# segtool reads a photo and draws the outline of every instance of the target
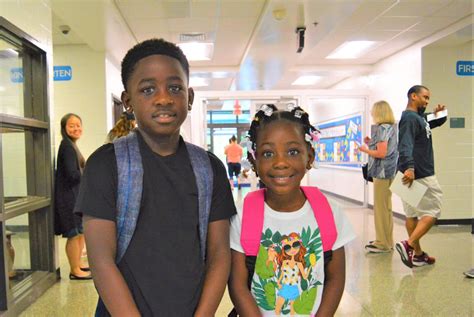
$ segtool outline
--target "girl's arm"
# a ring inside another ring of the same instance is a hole
[[[245,264],[245,254],[233,250],[231,251],[232,259],[232,263],[229,281],[229,294],[234,305],[240,317],[255,316],[261,316],[260,312],[252,295],[247,285],[248,277],[248,271]]]
[[[331,260],[325,267],[325,278],[321,304],[316,314],[317,317],[330,316],[334,316],[338,306],[344,290],[345,278],[345,254],[344,247],[342,247],[333,251]]]
[[[84,224],[85,230],[84,234],[86,242],[90,267],[94,282],[99,294],[111,316],[140,316],[140,314],[129,289],[124,279],[115,262],[116,250],[116,226],[113,221],[84,216]]]
[[[209,222],[207,242],[207,248],[206,273],[202,294],[194,316],[214,316],[224,293],[230,270],[230,263],[229,228],[229,219]]]
[[[376,148],[375,150],[371,150],[364,146],[359,148],[360,152],[364,152],[371,156],[375,158],[382,159],[386,157],[387,151],[388,142],[386,141],[381,141],[383,142],[379,142],[376,144]]]

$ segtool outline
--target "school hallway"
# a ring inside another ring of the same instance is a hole
[[[411,269],[403,265],[397,252],[382,254],[367,254],[364,249],[364,245],[375,236],[372,210],[364,208],[343,200],[339,200],[356,231],[357,237],[346,247],[346,284],[344,293],[336,316],[472,316],[474,312],[474,279],[468,279],[462,273],[473,265],[474,247],[470,226],[435,226],[422,241],[422,248],[437,259],[435,265]],[[60,238],[59,248],[61,273],[62,279],[52,287],[19,316],[24,317],[51,316],[93,316],[97,295],[92,281],[72,281],[68,279],[69,270],[64,250],[65,239]],[[394,241],[404,240],[406,235],[403,220],[394,217]],[[225,317],[233,307],[226,293],[217,312],[216,317]],[[245,187],[241,190],[234,189],[233,193],[237,206],[241,209],[242,197],[249,190]]]

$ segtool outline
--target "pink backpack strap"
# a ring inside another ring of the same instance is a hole
[[[327,199],[321,192],[318,188],[314,187],[306,186],[301,186],[302,189],[313,210],[316,220],[318,224],[324,252],[331,250],[337,238],[337,231],[332,210],[329,203]]]
[[[263,228],[264,218],[264,197],[265,189],[259,189],[261,190],[254,191],[247,194],[244,200],[242,215],[241,235],[240,241],[245,254],[248,256],[256,256],[258,253]]]

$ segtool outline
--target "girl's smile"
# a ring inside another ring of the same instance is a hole
[[[262,126],[257,138],[256,157],[256,167],[258,174],[267,187],[267,196],[270,206],[273,199],[277,199],[280,201],[279,210],[281,210],[281,199],[293,203],[297,201],[297,205],[289,208],[296,210],[301,207],[305,200],[304,196],[300,190],[300,183],[310,165],[314,159],[314,155],[304,138],[304,134],[301,127],[293,122],[283,120],[281,121],[275,121]],[[299,196],[302,199],[294,199]]]

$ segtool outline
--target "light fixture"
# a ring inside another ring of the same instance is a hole
[[[211,60],[213,53],[214,43],[190,42],[185,42],[183,43],[179,43],[177,44],[181,49],[186,56],[189,61],[198,61]]]
[[[209,86],[209,82],[208,78],[198,77],[190,77],[189,83],[189,87],[202,87]]]
[[[373,41],[349,41],[344,43],[337,48],[330,54],[325,59],[354,59],[360,57],[364,53],[377,42]]]
[[[295,80],[292,84],[293,85],[312,85],[319,81],[322,77],[321,76],[311,75],[303,75],[305,76],[301,76]]]

